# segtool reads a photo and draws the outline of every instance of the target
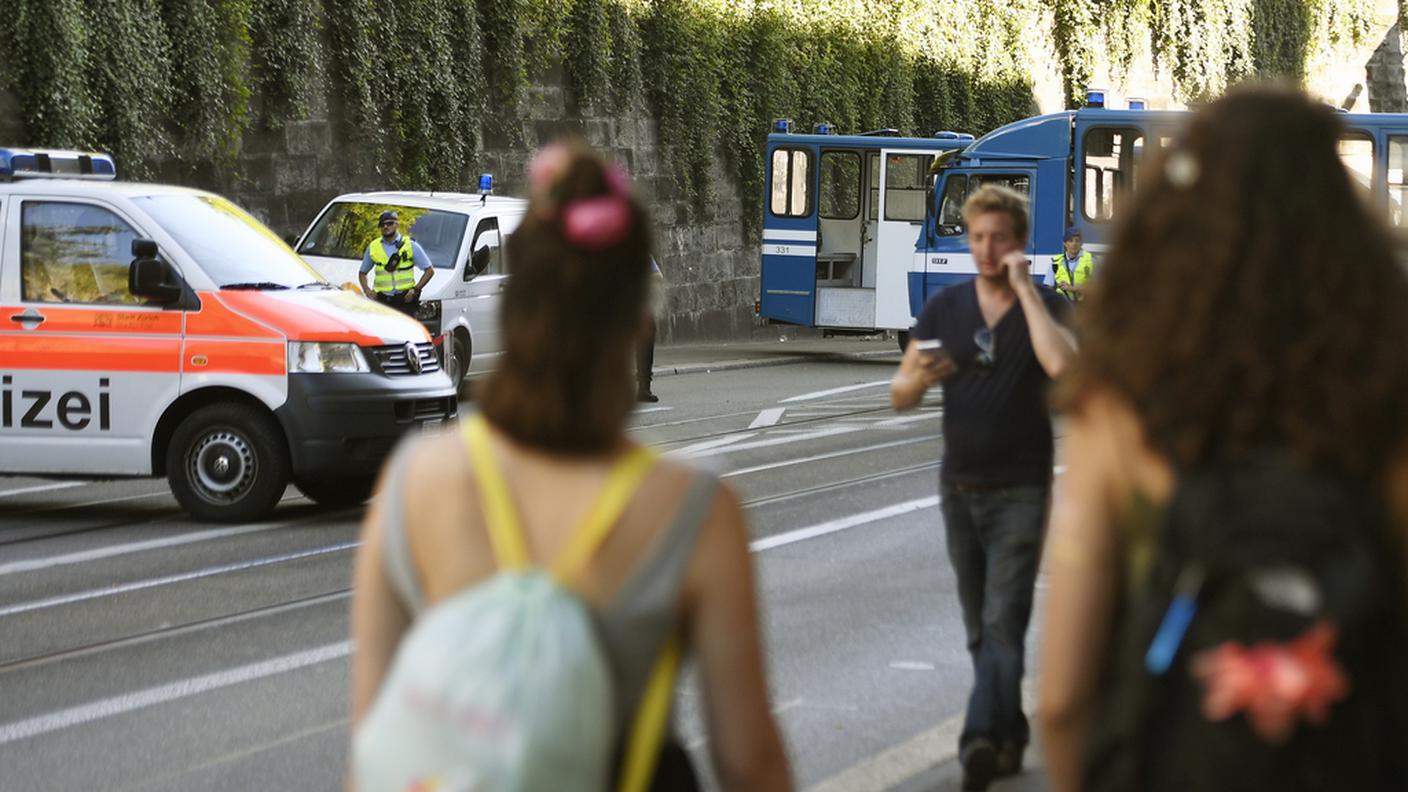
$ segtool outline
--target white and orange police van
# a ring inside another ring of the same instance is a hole
[[[274,507],[290,482],[319,504],[342,505],[364,500],[381,463],[401,434],[455,417],[456,397],[424,328],[413,319],[330,285],[264,225],[224,198],[192,189],[117,181],[110,156],[74,152],[0,149],[0,474],[98,478],[165,475],[177,500],[197,518],[227,521],[259,519]]]

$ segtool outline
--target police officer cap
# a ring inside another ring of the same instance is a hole
[[[393,210],[388,210],[381,213],[379,220],[379,224],[384,222],[398,220],[398,214]]]
[[[1082,236],[1081,231],[1076,227],[1069,227],[1064,230],[1063,241],[1067,241],[1073,238]]]

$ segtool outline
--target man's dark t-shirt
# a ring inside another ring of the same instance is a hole
[[[985,373],[974,364],[979,351],[974,335],[985,323],[978,303],[975,284],[971,281],[947,288],[928,299],[912,331],[917,339],[940,339],[959,367],[944,383],[944,408],[943,427],[945,443],[942,478],[947,483],[1000,487],[1048,484],[1053,462],[1053,439],[1047,395],[1048,378],[1034,354],[1026,319],[1020,303],[1014,303],[994,327],[993,367]],[[1055,319],[1065,322],[1069,304],[1053,290],[1037,287],[1043,301]]]

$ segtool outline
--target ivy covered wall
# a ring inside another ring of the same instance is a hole
[[[1036,111],[1034,63],[1051,63],[1072,102],[1097,70],[1117,78],[1134,64],[1152,59],[1170,94],[1181,100],[1202,99],[1243,78],[1265,74],[1302,79],[1318,63],[1372,36],[1374,0],[11,0],[0,18],[0,46],[26,55],[0,63],[0,142],[110,150],[125,176],[180,181],[232,194],[284,233],[299,231],[326,199],[339,192],[369,188],[455,189],[472,186],[480,169],[497,167],[509,193],[531,148],[558,133],[609,130],[592,138],[637,169],[673,249],[675,291],[715,289],[719,278],[734,285],[710,300],[709,311],[734,311],[728,326],[746,326],[756,288],[756,233],[761,215],[761,144],[771,119],[788,116],[803,130],[822,120],[847,133],[890,126],[922,136],[945,128],[979,133]],[[692,273],[693,260],[714,248],[731,251],[713,266]],[[686,301],[674,306],[682,312],[707,310]]]

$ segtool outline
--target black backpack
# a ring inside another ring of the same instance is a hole
[[[1150,573],[1122,606],[1101,688],[1102,696],[1085,762],[1085,788],[1093,792],[1408,790],[1408,630],[1399,543],[1391,535],[1377,495],[1364,486],[1300,466],[1274,453],[1240,464],[1183,472],[1167,509]],[[1216,722],[1204,713],[1206,659],[1216,646],[1254,653],[1258,647],[1303,645],[1315,636],[1333,636],[1330,659],[1347,684],[1320,723],[1302,716],[1286,734],[1268,736],[1265,721],[1253,721],[1244,710]]]

